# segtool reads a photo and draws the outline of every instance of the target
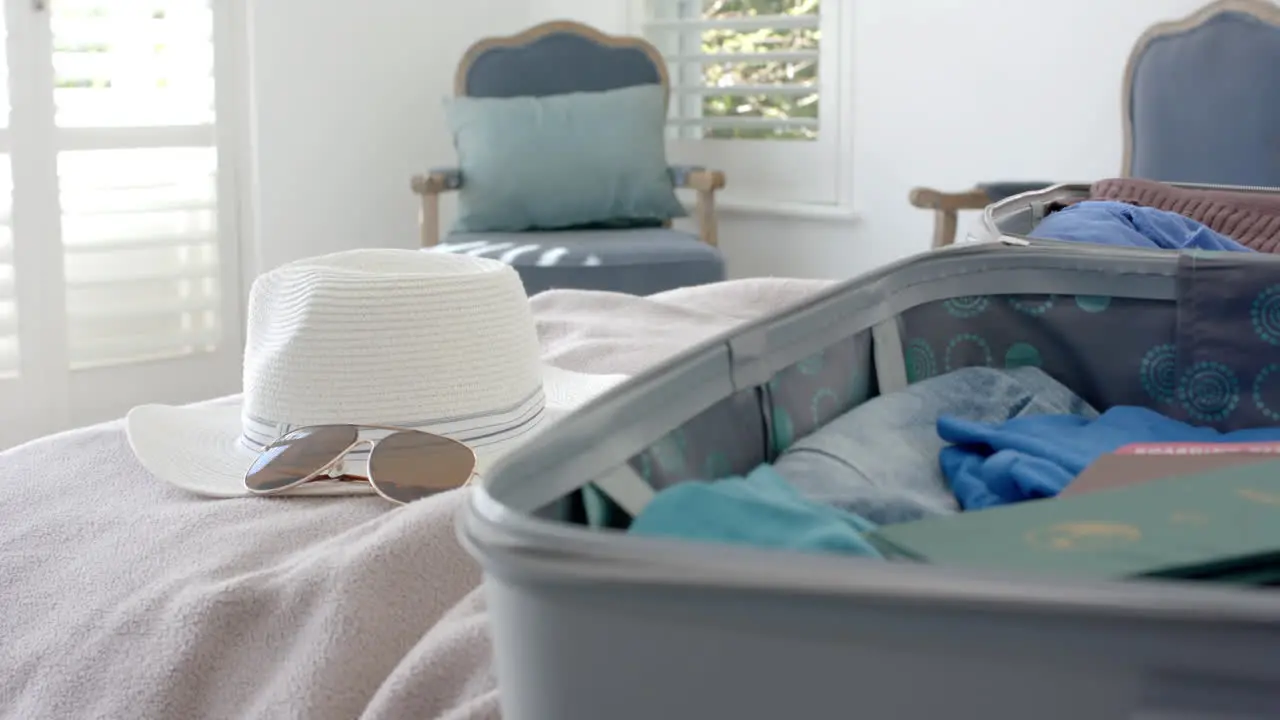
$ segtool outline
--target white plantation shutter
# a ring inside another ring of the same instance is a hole
[[[44,403],[55,415],[46,424],[64,426],[114,417],[142,402],[184,402],[236,390],[239,377],[240,330],[233,133],[219,121],[227,104],[243,100],[221,82],[231,64],[218,48],[234,28],[227,10],[232,0],[47,0],[44,10],[34,9],[30,0],[7,0],[10,14],[32,30],[14,56],[29,63],[29,72],[10,74],[25,86],[16,90],[15,116],[23,116],[21,167],[14,175],[23,219],[15,234],[20,354],[17,382],[30,403]],[[0,448],[6,437],[0,422]]]
[[[12,176],[8,153],[0,153],[0,378],[11,378],[18,372],[19,354],[17,324],[17,312],[14,289],[13,238],[11,227],[12,203]],[[0,129],[1,136],[6,130]]]
[[[10,145],[9,121],[10,111],[10,94],[8,86],[7,35],[4,13],[0,12],[0,379],[14,378],[19,370],[17,314],[14,286],[12,215],[13,177],[8,149]]]
[[[220,335],[215,113],[213,15],[209,0],[129,1],[59,0],[51,4],[56,125],[61,131],[57,164],[65,274],[69,364],[73,369],[216,351]]]
[[[663,50],[673,79],[669,126],[673,139],[730,139],[811,140],[818,137],[820,87],[816,79],[820,68],[820,6],[818,0],[776,0],[764,8],[736,8],[733,3],[658,0],[644,30],[646,36]]]
[[[641,33],[663,52],[671,83],[668,126],[669,152],[674,162],[717,167],[729,175],[728,195],[781,203],[837,204],[840,200],[838,157],[842,145],[839,120],[839,2],[835,0],[644,0]]]
[[[61,200],[69,363],[73,369],[214,351],[218,347],[221,329],[219,268],[216,209],[216,157],[210,148],[73,151],[60,153],[58,163]]]

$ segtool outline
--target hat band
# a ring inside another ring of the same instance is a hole
[[[512,407],[502,410],[452,418],[406,421],[392,421],[369,423],[426,432],[447,437],[463,443],[477,451],[486,446],[505,442],[533,431],[545,420],[545,395],[539,387],[536,391]],[[344,423],[290,423],[257,417],[245,412],[242,416],[242,434],[239,441],[251,450],[260,452],[280,437],[309,425]],[[377,439],[395,431],[379,430],[361,436],[370,439]],[[359,426],[363,423],[345,423]]]

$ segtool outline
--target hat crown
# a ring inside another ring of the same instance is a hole
[[[281,427],[346,423],[431,427],[507,413],[542,402],[539,348],[533,317],[520,279],[512,268],[495,260],[459,255],[406,250],[355,250],[299,260],[263,274],[254,282],[249,300],[243,382],[246,435],[251,424]]]

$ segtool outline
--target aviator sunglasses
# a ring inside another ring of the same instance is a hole
[[[476,456],[470,447],[453,439],[421,431],[389,426],[367,425],[316,425],[297,429],[282,436],[266,446],[245,475],[244,482],[246,489],[255,494],[270,495],[316,480],[368,482],[379,495],[392,502],[407,503],[441,492],[464,486],[469,482],[476,467]],[[368,446],[367,476],[343,473],[343,464],[351,453],[361,446]],[[365,431],[381,431],[381,437],[360,437]]]

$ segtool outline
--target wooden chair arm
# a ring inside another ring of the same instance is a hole
[[[439,194],[462,188],[462,174],[455,168],[436,168],[423,175],[416,175],[411,178],[410,187],[413,192],[421,196],[419,222],[421,247],[430,247],[439,243]]]
[[[975,188],[961,192],[948,193],[930,188],[919,187],[911,190],[909,196],[909,201],[912,206],[923,209],[947,211],[953,211],[983,209],[991,202],[988,193],[983,189]]]
[[[683,187],[690,188],[700,192],[713,192],[722,189],[726,186],[726,179],[723,172],[712,170],[697,169],[685,174]]]
[[[697,197],[695,212],[701,240],[713,246],[718,245],[718,230],[714,209],[714,193],[726,186],[726,178],[723,172],[694,167],[676,167],[671,169],[675,187],[694,189]],[[426,248],[439,244],[439,195],[462,187],[462,175],[454,168],[432,169],[427,174],[412,176],[410,185],[413,192],[421,196],[421,207],[419,220],[421,245]]]
[[[939,248],[954,243],[958,221],[958,212],[962,210],[979,210],[984,208],[991,202],[988,193],[979,187],[961,192],[951,193],[921,187],[912,189],[909,194],[909,201],[912,206],[933,211],[935,215],[934,231],[931,248]]]
[[[433,168],[424,175],[414,175],[411,180],[411,189],[418,194],[440,194],[448,191],[460,189],[462,185],[462,179],[461,172],[454,168]]]
[[[726,186],[726,178],[724,172],[691,166],[674,166],[670,169],[674,185],[678,188],[693,189],[696,193],[695,215],[698,223],[700,240],[714,247],[718,245],[718,228],[715,212],[715,200],[714,193]]]

